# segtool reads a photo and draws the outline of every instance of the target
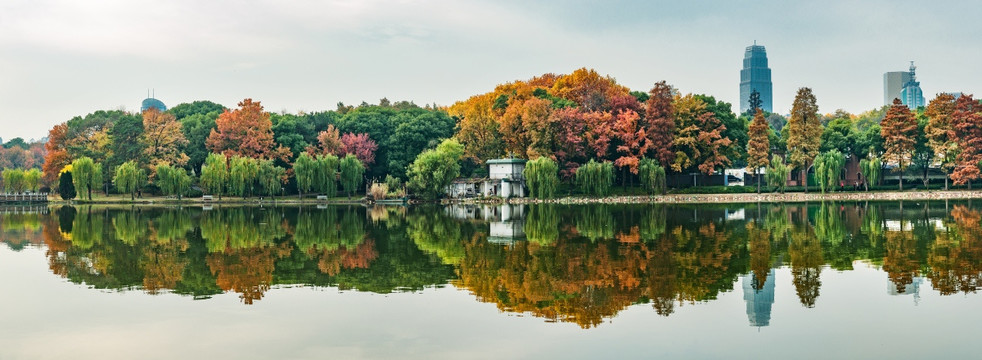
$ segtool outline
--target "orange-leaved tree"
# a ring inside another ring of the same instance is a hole
[[[758,171],[760,168],[765,167],[769,164],[770,151],[769,134],[769,125],[763,115],[763,111],[757,108],[754,116],[749,128],[749,138],[747,148],[747,158],[748,170],[752,170],[757,180],[757,192],[760,193],[760,177]]]
[[[238,104],[239,108],[231,111],[227,110],[216,119],[216,128],[212,129],[207,141],[207,146],[212,152],[223,153],[227,156],[239,156],[268,159],[288,157],[289,150],[283,147],[275,148],[271,122],[269,113],[265,112],[260,102],[247,98]]]
[[[951,176],[955,184],[967,184],[971,189],[971,181],[980,177],[979,163],[982,162],[982,116],[981,112],[982,108],[971,95],[964,95],[956,101],[955,110],[952,114],[952,124],[959,151],[956,157],[956,167]]]
[[[674,171],[679,172],[694,168],[706,174],[711,174],[720,167],[729,165],[731,160],[725,155],[726,149],[730,144],[731,140],[722,136],[722,132],[727,128],[715,116],[713,112],[706,109],[706,104],[691,94],[683,96],[676,96],[674,104],[676,126],[674,136],[674,142],[675,158],[671,166]]]
[[[668,169],[675,157],[673,149],[673,138],[675,129],[674,108],[673,103],[674,97],[672,87],[664,81],[657,82],[649,93],[649,98],[646,103],[645,116],[650,129],[648,131],[650,135],[651,145],[651,149],[654,153],[654,158],[658,160],[663,167]]]
[[[904,172],[909,165],[911,161],[916,143],[916,135],[918,128],[917,121],[912,112],[898,99],[895,99],[881,123],[881,135],[883,139],[884,152],[883,157],[885,161],[896,164],[899,172],[899,189],[903,191],[903,176]]]
[[[954,166],[955,154],[957,154],[958,147],[951,118],[954,111],[956,103],[953,95],[945,93],[940,93],[930,102],[925,110],[925,114],[928,118],[928,123],[925,127],[925,135],[937,161],[946,174],[945,179],[945,190],[948,190],[948,174]]]
[[[45,144],[46,153],[42,167],[43,173],[43,179],[46,184],[52,185],[58,178],[60,171],[72,161],[65,147],[65,143],[68,131],[68,127],[64,122],[53,127],[49,132],[48,140]]]

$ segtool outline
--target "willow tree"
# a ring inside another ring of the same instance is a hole
[[[330,154],[317,155],[315,168],[314,181],[315,189],[329,198],[335,196],[337,189],[337,180],[338,176],[339,160],[337,156]]]
[[[666,173],[664,168],[656,160],[648,158],[642,158],[639,165],[639,170],[642,186],[651,194],[658,192],[664,194],[666,191]]]
[[[350,200],[352,193],[356,192],[363,181],[363,177],[365,170],[364,164],[353,154],[348,154],[339,161],[339,176],[342,187]]]
[[[40,170],[36,168],[33,168],[24,172],[24,180],[25,188],[33,192],[37,192],[39,187],[42,176],[42,174]]]
[[[899,190],[903,191],[903,179],[904,173],[912,160],[916,142],[916,136],[918,128],[918,124],[916,119],[912,112],[898,99],[894,99],[893,103],[887,112],[880,124],[881,128],[881,133],[884,143],[884,152],[883,157],[885,161],[897,164],[897,169],[899,172]]]
[[[770,127],[763,115],[763,111],[757,108],[749,128],[749,138],[747,146],[747,170],[753,171],[757,184],[757,193],[760,193],[760,182],[759,169],[766,167],[769,163],[770,148],[769,135],[769,131]]]
[[[9,193],[22,193],[25,188],[25,184],[24,180],[25,174],[22,169],[13,169],[9,168],[3,170],[2,174],[4,190]]]
[[[176,195],[179,201],[190,189],[191,181],[191,177],[184,169],[173,166],[169,164],[161,164],[156,167],[156,175],[154,183],[160,188],[165,195]]]
[[[799,89],[793,103],[790,118],[785,126],[788,132],[787,147],[789,158],[789,162],[792,167],[800,170],[805,192],[808,190],[807,177],[808,171],[812,165],[815,158],[819,153],[822,129],[815,97],[810,88],[805,87]]]
[[[780,190],[781,193],[784,193],[786,186],[788,177],[792,169],[786,165],[784,161],[780,156],[774,155],[766,171],[766,177],[768,184],[775,187],[774,190]]]
[[[558,189],[559,184],[558,171],[558,166],[550,157],[541,156],[528,162],[523,172],[524,177],[529,190],[530,197],[535,198],[550,198],[554,197]]]
[[[258,180],[262,193],[271,197],[279,194],[282,190],[282,181],[286,173],[285,169],[279,166],[275,166],[272,160],[262,160],[259,164],[257,175]]]
[[[862,159],[859,164],[860,170],[863,177],[864,187],[867,192],[871,183],[878,183],[881,173],[882,164],[879,158],[874,156],[869,159]]]
[[[75,188],[78,192],[87,194],[87,200],[91,201],[92,187],[98,187],[102,180],[102,168],[101,164],[94,162],[90,157],[82,157],[72,162],[72,177]]]
[[[222,195],[228,187],[229,175],[228,159],[224,154],[210,153],[207,157],[201,169],[200,183],[205,190],[212,194],[218,195],[220,200]]]
[[[613,186],[614,174],[613,164],[607,161],[601,162],[597,162],[591,159],[589,162],[581,166],[576,170],[575,181],[578,189],[584,194],[598,196],[605,196],[609,194]]]
[[[840,175],[845,164],[845,158],[843,154],[836,149],[821,154],[816,158],[814,163],[816,179],[818,180],[822,192],[829,191],[834,191],[836,185],[840,179]]]
[[[131,195],[131,201],[135,199],[135,194],[146,182],[146,175],[144,171],[138,167],[135,161],[130,160],[117,167],[113,181],[117,189],[122,193],[127,193]]]
[[[298,156],[293,165],[293,169],[298,189],[298,198],[302,200],[304,192],[310,192],[310,191],[315,188],[315,180],[317,163],[315,159],[310,156],[307,152],[303,152]]]
[[[258,160],[250,157],[234,156],[230,159],[229,176],[229,189],[232,194],[240,196],[244,199],[248,196],[254,193],[254,188],[258,173],[259,167]]]

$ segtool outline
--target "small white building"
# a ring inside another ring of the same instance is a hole
[[[474,197],[479,195],[487,197],[492,196],[498,196],[503,198],[520,197],[526,197],[525,183],[523,173],[525,168],[526,160],[522,159],[494,159],[486,161],[489,167],[488,178],[462,178],[454,180],[447,190],[448,197],[453,198]]]

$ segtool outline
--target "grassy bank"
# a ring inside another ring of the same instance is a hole
[[[65,204],[83,205],[88,204],[275,204],[360,204],[364,202],[364,197],[333,197],[326,200],[318,200],[314,197],[304,197],[302,200],[296,196],[256,197],[245,198],[237,197],[228,197],[216,198],[207,201],[200,197],[190,198],[183,198],[179,200],[175,197],[153,196],[146,196],[131,200],[129,195],[112,194],[108,195],[98,194],[93,194],[91,201],[86,199],[63,200],[56,195],[49,196],[49,203],[54,205]]]

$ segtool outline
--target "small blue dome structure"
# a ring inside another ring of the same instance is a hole
[[[151,97],[150,98],[144,99],[141,106],[141,112],[145,111],[151,108],[154,108],[162,112],[167,111],[166,105],[161,101],[155,98]]]

